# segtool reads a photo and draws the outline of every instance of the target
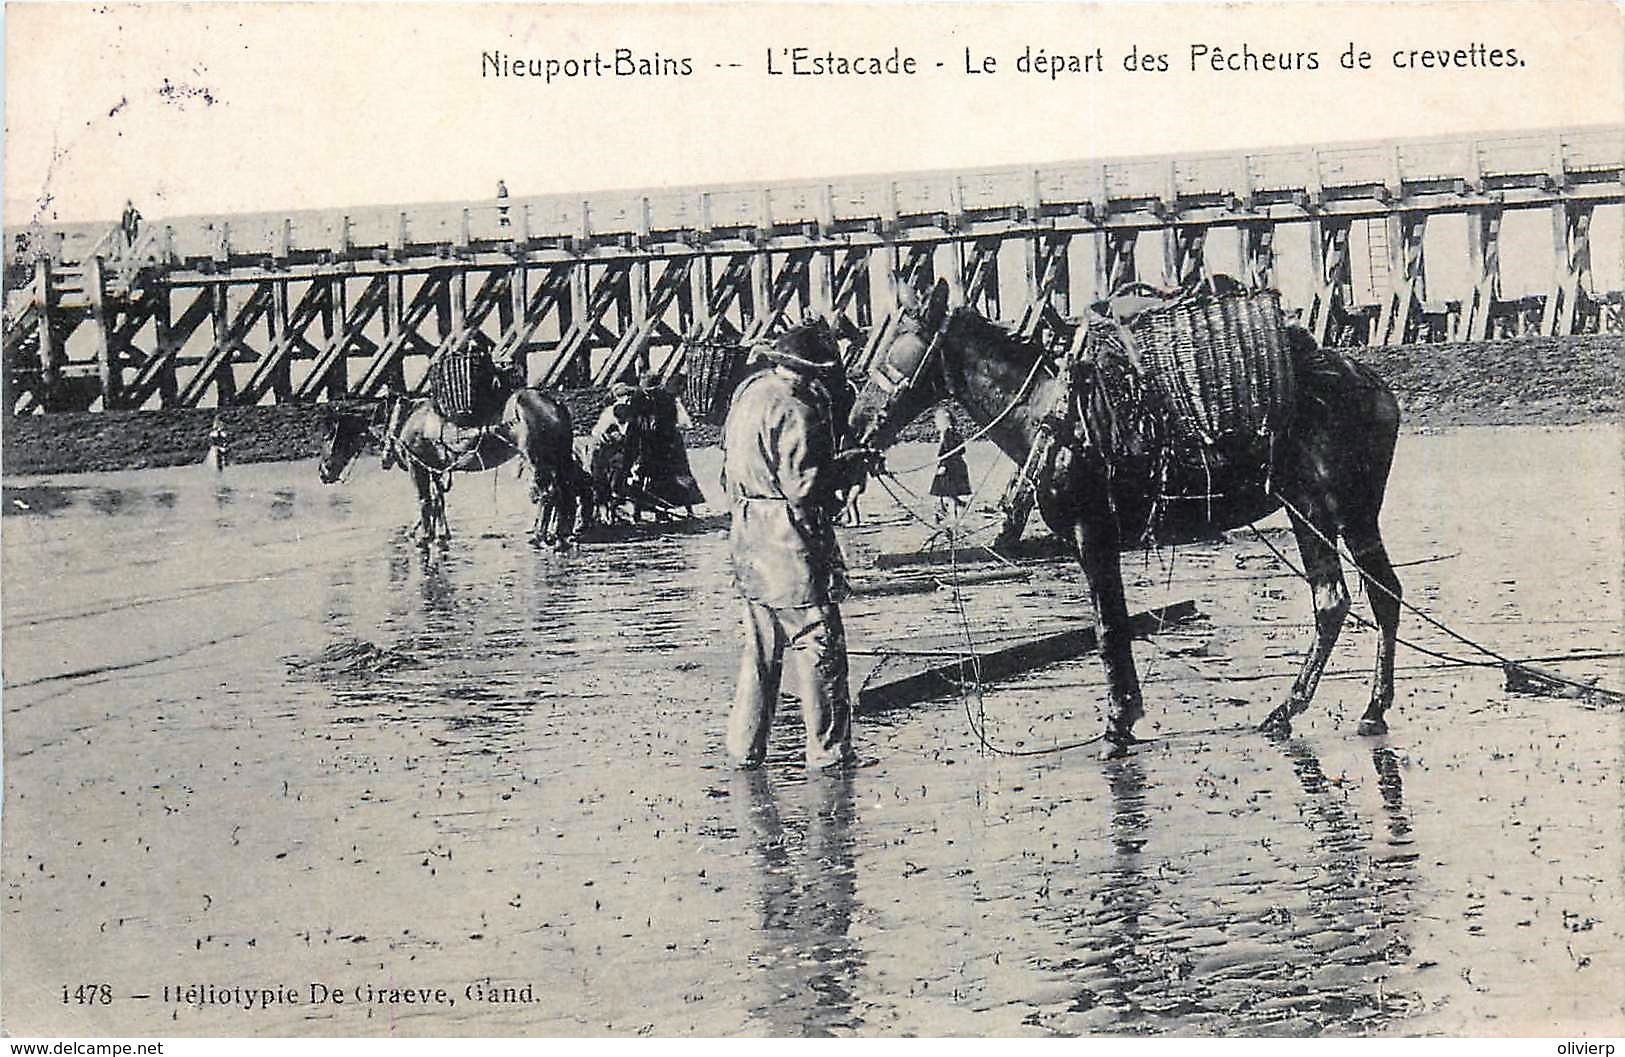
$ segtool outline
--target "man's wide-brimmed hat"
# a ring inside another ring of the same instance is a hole
[[[822,373],[838,369],[841,365],[831,331],[826,324],[815,321],[783,334],[773,344],[760,348],[760,354],[771,363],[807,373]]]

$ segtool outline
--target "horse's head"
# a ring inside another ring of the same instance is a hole
[[[318,464],[321,480],[327,484],[337,483],[350,465],[369,445],[373,415],[373,410],[342,407],[328,405],[324,412],[322,448]]]
[[[923,305],[908,288],[903,291],[889,342],[877,352],[866,382],[851,409],[848,434],[853,445],[880,450],[892,444],[901,430],[931,406],[948,395],[946,375],[942,359],[942,340],[950,319],[949,287],[941,280]]]

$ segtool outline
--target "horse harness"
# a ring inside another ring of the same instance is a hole
[[[1227,495],[1214,490],[1214,472],[1234,466],[1238,454],[1184,436],[1176,424],[1178,411],[1151,381],[1126,315],[1114,304],[1081,318],[1057,358],[1058,341],[1044,352],[997,422],[1024,399],[1041,366],[1056,361],[1056,374],[1065,381],[1039,419],[1028,455],[1012,479],[1001,504],[1010,516],[1023,494],[1036,496],[1039,485],[1054,473],[1057,455],[1062,451],[1099,468],[1107,482],[1107,501],[1123,537],[1152,540],[1171,502],[1212,502]],[[1130,484],[1129,493],[1150,496],[1143,523],[1124,533],[1116,494],[1120,483]],[[922,377],[947,329],[945,320],[906,380],[894,366],[886,365],[895,388],[912,385]],[[1275,430],[1269,429],[1257,438],[1264,447],[1262,487],[1268,492],[1275,464]],[[1171,488],[1176,466],[1195,471],[1204,484],[1194,491]],[[1130,297],[1134,310],[1167,302],[1162,297]],[[945,363],[942,367],[945,392],[958,396]]]
[[[488,469],[482,455],[474,467],[462,465],[469,454],[479,455],[487,438],[495,435],[495,423],[483,423],[477,426],[458,426],[442,415],[437,441],[450,457],[445,467],[434,467],[399,440],[399,432],[408,416],[400,411],[410,402],[402,399],[391,400],[381,429],[375,419],[369,418],[365,430],[366,435],[381,448],[383,469],[389,469],[397,459],[402,466],[418,469],[436,479],[442,493],[451,491],[454,471],[478,472]],[[454,447],[446,438],[448,424],[462,433],[473,431],[476,437],[472,445]]]
[[[1066,381],[1039,419],[1029,453],[1007,491],[1007,497],[1019,491],[1035,493],[1043,478],[1053,475],[1056,456],[1060,450],[1101,467],[1108,481],[1107,500],[1115,518],[1120,517],[1112,485],[1126,472],[1138,478],[1154,498],[1141,535],[1150,539],[1163,511],[1171,452],[1166,417],[1134,361],[1132,336],[1118,323],[1098,314],[1080,319],[1060,358],[1059,376]]]

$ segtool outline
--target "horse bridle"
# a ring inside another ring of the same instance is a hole
[[[886,425],[901,394],[913,390],[924,376],[930,364],[935,362],[941,367],[943,388],[946,395],[953,395],[954,390],[943,358],[940,353],[952,313],[948,311],[927,340],[917,332],[910,334],[923,346],[920,356],[906,375],[893,362],[895,357],[889,355],[884,362],[876,363],[868,373],[869,380],[887,394],[888,400],[877,415],[875,428],[877,432]]]
[[[941,367],[943,394],[956,399],[960,397],[945,359],[939,352],[952,318],[952,311],[945,314],[929,341],[920,340],[925,349],[907,377],[889,359],[884,363],[875,365],[869,372],[869,380],[888,393],[888,400],[876,415],[874,432],[878,433],[887,424],[900,394],[913,388],[923,376],[929,364],[935,359]],[[961,454],[974,442],[986,436],[1026,398],[1039,375],[1047,370],[1045,357],[1041,354],[1035,358],[1032,367],[1003,408],[968,437],[951,454]],[[852,450],[871,456],[879,456],[879,451],[866,447]],[[939,456],[933,463],[940,463],[945,456]]]
[[[387,454],[397,449],[396,439],[389,431],[390,412],[388,403],[379,403],[367,411],[359,428],[352,432],[359,438],[355,454],[348,458],[337,479],[340,484],[346,480],[366,448],[367,441],[376,444]],[[339,423],[346,418],[355,421],[363,419],[363,414],[349,411],[335,411],[332,428],[336,433],[344,428]],[[400,453],[410,456],[410,452],[403,448],[399,448]],[[378,422],[379,411],[383,411],[383,422]]]

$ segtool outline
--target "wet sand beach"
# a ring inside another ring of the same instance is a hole
[[[834,777],[804,773],[794,706],[783,708],[767,768],[735,773],[720,748],[738,643],[724,527],[545,552],[522,542],[531,515],[511,468],[459,479],[448,499],[452,546],[427,558],[406,539],[411,487],[369,460],[341,487],[320,486],[312,461],[235,466],[218,478],[196,467],[6,480],[4,503],[4,1029],[12,1034],[315,1035],[1617,1034],[1625,1030],[1621,710],[1616,706],[1506,693],[1498,667],[1460,667],[1402,646],[1391,735],[1358,738],[1375,634],[1350,620],[1314,705],[1280,741],[1252,729],[1284,695],[1311,634],[1309,594],[1253,536],[1124,558],[1132,610],[1193,598],[1203,616],[1136,645],[1152,741],[1115,762],[1086,749],[1011,757],[1093,737],[1102,727],[1103,681],[1094,657],[1065,662],[974,694],[858,716],[856,741],[867,765]],[[1470,637],[1518,659],[1621,650],[1622,465],[1617,427],[1467,428],[1402,436],[1383,526],[1409,600]],[[966,584],[962,625],[950,591],[858,595],[845,606],[854,650],[1088,626],[1087,592],[1073,563],[1034,563],[1026,579]],[[842,532],[859,581],[880,582],[875,555],[919,547],[928,531],[870,487],[864,526]],[[1407,613],[1401,637],[1449,657],[1485,658]],[[1569,676],[1625,687],[1619,659],[1540,662]],[[208,987],[283,990],[300,1001],[210,1002]],[[969,467],[991,503],[1005,474],[980,444]],[[63,1004],[63,985],[107,981],[112,1001]],[[698,479],[715,496],[715,449],[695,452]],[[1280,514],[1260,529],[1296,559]],[[894,466],[924,463],[932,447],[900,447]]]

